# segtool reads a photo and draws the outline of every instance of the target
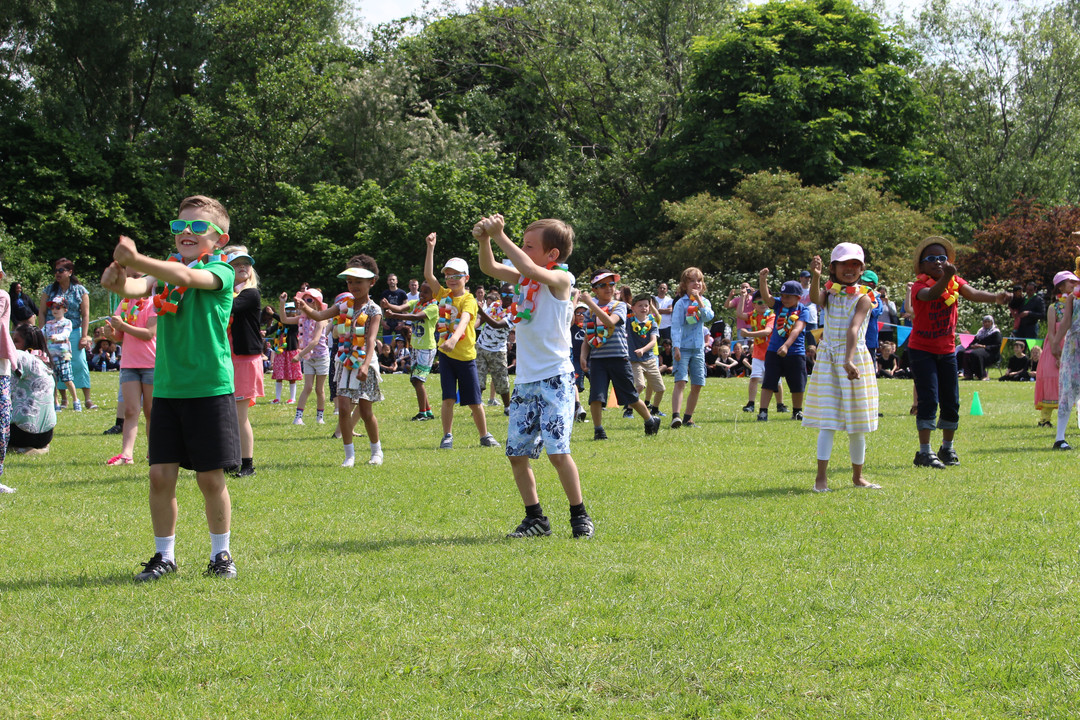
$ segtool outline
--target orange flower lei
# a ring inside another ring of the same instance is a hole
[[[960,286],[956,275],[954,275],[950,280],[942,294],[941,299],[947,307],[957,302],[959,295],[959,290]],[[926,274],[919,274],[916,279],[922,282],[931,282],[932,278]]]
[[[188,289],[187,287],[176,287],[164,282],[164,290],[153,297],[154,306],[158,314],[176,314],[184,295]],[[201,269],[204,265],[214,261],[227,263],[226,255],[205,253],[195,260],[187,264],[187,267]],[[182,257],[175,253],[168,258],[168,262],[182,262]]]
[[[868,286],[855,284],[851,285],[845,285],[841,283],[834,282],[830,280],[825,283],[825,288],[826,292],[836,295],[842,294],[853,295],[868,295],[876,305],[877,299],[876,292]]]

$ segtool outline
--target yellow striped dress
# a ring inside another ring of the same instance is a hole
[[[849,380],[844,365],[848,328],[862,294],[829,294],[824,316],[824,331],[818,346],[816,362],[809,378],[804,403],[803,427],[845,431],[849,433],[863,433],[876,430],[878,423],[878,392],[875,363],[865,343],[865,335],[869,319],[868,312],[858,333],[855,361],[861,375],[857,380]]]

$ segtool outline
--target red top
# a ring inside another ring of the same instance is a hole
[[[944,296],[931,301],[922,301],[917,297],[920,290],[924,288],[932,288],[937,282],[926,276],[925,279],[916,279],[911,291],[913,316],[913,327],[909,342],[909,348],[941,355],[954,353],[956,348],[955,335],[958,313],[958,304],[960,297],[957,290],[956,301],[947,305]],[[959,288],[967,283],[962,277],[954,276]]]

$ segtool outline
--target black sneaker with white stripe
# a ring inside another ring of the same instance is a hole
[[[546,516],[534,517],[526,516],[516,529],[507,535],[508,538],[518,538],[547,536],[551,535],[551,528],[549,520]]]
[[[570,520],[571,524],[573,538],[577,539],[582,538],[588,539],[593,537],[594,533],[594,524],[590,517],[585,513],[580,515],[572,515]]]
[[[207,569],[203,574],[207,576],[213,576],[227,578],[237,578],[237,572],[236,567],[229,552],[227,551],[220,551],[208,565]]]
[[[135,582],[143,582],[156,580],[167,574],[176,572],[177,567],[174,561],[164,559],[161,553],[155,553],[148,562],[142,563],[144,570],[135,576]]]

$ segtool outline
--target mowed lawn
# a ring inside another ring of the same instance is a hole
[[[119,450],[119,438],[101,436],[113,416],[116,373],[93,377],[102,412],[63,413],[51,454],[35,458],[9,456],[4,481],[19,491],[0,500],[0,717],[269,718],[709,717],[1068,718],[1080,712],[1078,453],[1051,453],[1053,431],[1037,428],[1030,384],[964,383],[958,448],[962,465],[941,472],[911,467],[916,443],[909,381],[884,382],[882,428],[869,437],[866,473],[883,491],[851,489],[846,439],[838,435],[829,495],[811,494],[816,434],[783,416],[760,424],[739,409],[746,400],[745,380],[709,380],[694,420],[702,426],[643,437],[640,419],[623,420],[619,409],[604,413],[610,441],[593,442],[591,425],[576,425],[573,447],[597,533],[592,541],[571,540],[566,501],[546,458],[536,463],[542,501],[556,533],[547,539],[506,540],[524,514],[502,450],[481,449],[467,411],[458,410],[454,451],[438,452],[439,424],[409,422],[417,407],[405,376],[385,379],[386,401],[377,405],[387,460],[383,467],[340,469],[341,443],[329,438],[333,425],[315,426],[312,400],[306,427],[291,426],[292,408],[261,401],[254,410],[257,476],[231,482],[236,581],[203,578],[209,547],[200,494],[190,472],[181,476],[176,576],[138,586],[131,579],[153,552],[144,466],[109,468],[103,462]],[[507,423],[499,409],[487,409],[492,432],[503,441]],[[968,416],[972,391],[979,390],[985,416]]]

